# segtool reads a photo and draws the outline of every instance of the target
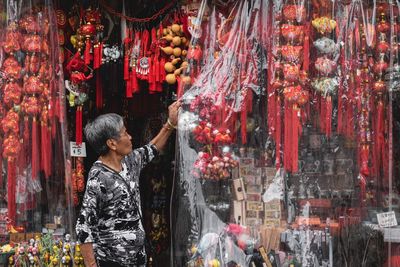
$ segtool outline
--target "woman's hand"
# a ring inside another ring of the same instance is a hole
[[[176,127],[178,122],[178,115],[179,109],[181,105],[181,102],[178,100],[171,104],[168,108],[168,119],[171,124]]]

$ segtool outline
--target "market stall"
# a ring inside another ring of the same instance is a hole
[[[191,63],[189,70],[194,85],[186,86],[182,99],[184,105],[180,117],[178,136],[178,167],[173,200],[176,204],[172,218],[180,218],[173,222],[172,266],[288,266],[397,266],[398,258],[396,228],[398,190],[393,173],[393,142],[399,134],[392,130],[397,118],[392,111],[398,90],[398,4],[385,1],[258,1],[220,1],[199,3],[192,19],[192,37],[190,48],[202,51],[202,55]]]

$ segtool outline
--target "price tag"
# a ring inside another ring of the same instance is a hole
[[[78,145],[76,142],[70,142],[70,148],[71,156],[74,157],[86,157],[86,147],[84,142]]]
[[[391,212],[379,213],[377,214],[377,218],[379,226],[383,228],[395,226],[397,226],[397,222],[396,217],[394,211],[389,211]]]

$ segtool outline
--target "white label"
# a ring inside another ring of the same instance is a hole
[[[397,224],[396,216],[395,215],[394,211],[389,211],[391,212],[379,213],[377,214],[377,218],[379,226],[383,228],[388,227],[396,226]]]
[[[86,147],[84,142],[78,145],[76,142],[70,142],[70,146],[71,156],[74,157],[86,157]]]

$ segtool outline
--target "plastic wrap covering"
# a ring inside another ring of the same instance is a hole
[[[5,202],[1,204],[0,235],[8,232],[40,232],[47,223],[72,227],[73,213],[70,208],[70,177],[66,143],[65,112],[65,104],[62,67],[59,63],[59,57],[56,18],[51,5],[51,1],[9,1],[1,1],[5,16],[0,31],[0,69],[1,73],[0,106],[0,116],[1,126],[0,135],[1,165],[2,173],[0,183],[0,192]]]
[[[173,216],[172,266],[262,266],[263,261],[268,266],[381,266],[395,262],[397,255],[390,242],[400,242],[395,238],[398,228],[385,228],[397,224],[399,191],[392,186],[392,98],[399,92],[398,5],[392,1],[332,1],[324,0],[302,1],[205,1],[191,9],[193,17],[189,18],[189,30],[193,38],[188,53],[190,65],[187,72],[194,84],[185,88],[182,98],[183,108],[179,118],[177,169],[173,198]]]

